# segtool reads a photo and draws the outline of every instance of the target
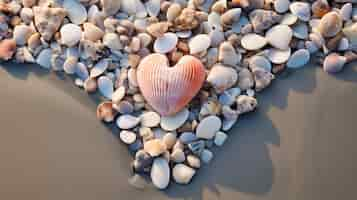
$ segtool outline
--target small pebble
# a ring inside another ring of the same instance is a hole
[[[222,124],[221,119],[216,116],[209,116],[205,118],[198,124],[196,132],[196,136],[199,138],[210,139],[212,139],[217,131],[221,128]]]
[[[155,127],[159,125],[160,121],[160,115],[155,112],[147,112],[140,115],[141,125],[145,127]]]
[[[166,147],[164,143],[159,139],[153,139],[144,143],[144,150],[150,154],[150,155],[154,157],[158,156],[166,151]]]
[[[153,185],[159,189],[164,189],[169,185],[170,177],[170,168],[166,159],[162,158],[155,158],[155,159],[152,166],[150,174]]]
[[[181,163],[185,161],[186,157],[185,159],[185,154],[182,149],[174,149],[172,152],[170,158],[171,156],[171,160],[177,163]]]
[[[120,116],[119,116],[116,122],[117,126],[121,129],[129,129],[133,128],[139,124],[140,122],[140,118],[127,114],[125,114]]]
[[[183,110],[172,116],[165,116],[161,117],[160,125],[164,130],[171,131],[175,130],[182,126],[188,118],[189,114],[189,111],[186,109]]]
[[[173,177],[176,183],[183,184],[188,184],[191,180],[192,178],[195,174],[195,170],[193,168],[186,166],[188,165],[181,164],[177,164],[173,167],[172,174],[173,172]]]
[[[195,134],[191,132],[183,132],[180,136],[179,138],[180,140],[183,144],[187,144],[192,142],[196,140],[197,140],[197,138]]]
[[[188,164],[192,167],[194,168],[198,168],[196,169],[200,168],[200,159],[197,157],[193,155],[188,155],[186,159]]]
[[[205,149],[201,152],[200,157],[200,158],[202,162],[207,164],[210,163],[210,162],[213,158],[213,154],[210,150],[206,149]]]
[[[123,131],[120,131],[119,135],[121,140],[126,144],[131,144],[135,142],[136,138],[136,134],[134,132],[125,130],[121,130]]]
[[[220,131],[216,133],[215,136],[214,140],[214,144],[218,146],[222,146],[226,140],[228,136],[223,132]]]

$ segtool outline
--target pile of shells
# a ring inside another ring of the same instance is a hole
[[[140,174],[149,174],[154,186],[160,189],[167,188],[171,179],[180,184],[188,184],[202,165],[210,162],[213,158],[212,146],[222,146],[228,137],[227,133],[238,120],[239,116],[256,109],[258,105],[255,95],[269,86],[277,75],[288,68],[295,69],[303,67],[314,57],[321,58],[322,69],[330,74],[341,71],[347,63],[357,60],[357,0],[320,0],[310,1],[271,0],[105,0],[0,0],[0,59],[39,64],[43,68],[55,71],[61,71],[74,77],[76,85],[89,93],[100,92],[103,101],[97,106],[97,118],[106,123],[115,123],[118,128],[120,140],[127,146],[134,156],[132,168],[135,177],[129,181],[134,185]]]

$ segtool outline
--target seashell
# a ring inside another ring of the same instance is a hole
[[[166,32],[167,32],[169,27],[169,23],[165,22],[157,22],[159,23],[154,23],[150,25],[146,28],[147,32],[153,36],[159,38],[159,37],[163,37]]]
[[[83,26],[84,32],[83,30],[83,35],[85,39],[95,42],[98,40],[99,40],[104,36],[104,32],[98,27],[91,23],[84,23]]]
[[[214,115],[210,115],[212,116],[205,117],[198,125],[196,131],[196,136],[199,138],[208,139],[212,139],[216,133],[217,132],[219,131],[222,125],[220,118]]]
[[[173,167],[172,171],[172,175],[175,182],[181,184],[188,184],[191,180],[194,175],[195,175],[196,171],[192,168],[187,166],[188,165],[182,164],[177,164]]]
[[[317,33],[310,33],[309,35],[309,39],[314,42],[317,46],[319,48],[323,47],[325,44],[325,40],[320,33],[316,32]]]
[[[252,71],[253,71],[258,68],[262,69],[269,72],[272,70],[272,66],[269,60],[266,58],[262,56],[254,56],[249,59],[249,66]]]
[[[310,52],[308,50],[304,49],[299,49],[292,54],[287,63],[287,67],[290,68],[299,68],[307,64],[310,60]]]
[[[159,156],[161,154],[165,152],[166,148],[165,144],[159,139],[153,139],[144,143],[144,150],[148,153],[153,157]]]
[[[36,32],[36,33],[33,34],[28,38],[27,45],[30,50],[33,51],[38,47],[41,45],[41,39],[40,41],[41,36],[40,34]]]
[[[349,40],[345,37],[344,37],[339,41],[338,48],[337,46],[338,51],[345,51],[349,49]]]
[[[120,50],[124,48],[123,45],[120,40],[118,35],[114,33],[106,33],[103,37],[103,44],[112,50]]]
[[[343,28],[343,32],[344,34],[347,38],[350,44],[350,45],[354,46],[357,45],[357,23],[355,23],[351,25]]]
[[[199,53],[208,49],[208,48],[211,44],[211,40],[209,36],[205,34],[199,34],[195,36],[194,36],[188,43],[190,51],[190,54],[195,54]]]
[[[222,25],[226,25],[227,26],[232,25],[234,22],[238,22],[242,12],[242,9],[240,8],[232,8],[234,9],[230,9],[221,15],[221,21]]]
[[[61,27],[60,31],[61,35],[61,43],[69,47],[75,46],[80,40],[82,35],[82,31],[80,27],[78,25],[69,23],[70,24],[65,24],[65,25]]]
[[[205,75],[205,71],[201,62],[196,58],[192,56],[183,56],[177,64],[173,67],[168,68],[168,60],[164,55],[158,54],[152,54],[142,59],[138,67],[137,76],[138,83],[142,93],[145,98],[152,107],[162,115],[170,115],[175,113],[182,109],[196,94],[198,92],[204,81]],[[188,75],[192,73],[196,75],[193,77]]]
[[[253,97],[252,97],[245,95],[242,95],[238,96],[236,101],[237,105],[237,112],[240,114],[242,114],[253,111],[258,105],[258,104],[257,100]]]
[[[77,67],[78,59],[76,57],[70,56],[69,58],[68,56],[63,65],[63,67],[64,71],[68,74],[74,74]]]
[[[155,52],[164,54],[169,52],[173,50],[175,48],[178,41],[178,37],[174,33],[168,32],[169,33],[165,33],[162,37],[157,38],[154,43],[154,47],[153,47]]]
[[[199,26],[200,22],[196,14],[196,12],[194,9],[188,8],[184,8],[181,12],[180,14],[174,21],[175,28],[178,30],[191,30]]]
[[[265,50],[264,54],[272,63],[277,64],[281,64],[287,62],[291,54],[291,50],[289,47],[287,50],[283,50],[272,48]]]
[[[22,10],[21,8],[20,16],[22,20],[23,21],[27,24],[30,24],[32,21],[34,16],[33,12],[31,8],[23,8]]]
[[[165,189],[168,185],[170,181],[170,170],[167,159],[161,158],[155,158],[155,159],[152,166],[150,174],[153,185],[159,189]]]
[[[180,4],[176,3],[174,3],[170,5],[167,11],[166,15],[167,21],[172,22],[180,15],[182,9]]]
[[[161,0],[150,0],[145,3],[145,5],[146,9],[149,15],[149,16],[153,17],[157,17],[158,16],[160,12],[160,8]]]
[[[276,0],[275,2],[274,0],[273,7],[274,5],[274,10],[279,13],[284,13],[288,11],[289,9],[290,4],[290,0]]]
[[[253,87],[254,85],[254,81],[252,73],[246,68],[243,68],[238,74],[238,85],[240,89],[244,91]]]
[[[160,124],[161,128],[167,131],[173,131],[177,129],[183,125],[185,123],[189,116],[189,112],[187,109],[183,109],[183,110],[171,116],[162,116],[161,119]]]
[[[346,57],[340,55],[336,53],[331,53],[324,59],[323,66],[323,70],[329,73],[336,73],[342,70],[345,65],[347,62],[347,61]]]
[[[152,38],[149,34],[145,33],[140,33],[136,36],[139,38],[141,46],[144,47],[146,47],[150,45],[152,41]]]
[[[209,43],[211,47],[218,47],[225,39],[224,33],[222,31],[216,30],[212,30],[209,34],[210,39],[210,43]]]
[[[37,0],[22,0],[22,4],[25,8],[29,8],[36,4]]]
[[[38,64],[42,67],[46,68],[47,69],[51,68],[51,57],[52,53],[51,49],[47,48],[48,49],[43,49],[39,54],[37,57],[36,62]]]
[[[0,41],[0,59],[4,60],[8,60],[12,58],[12,57],[16,51],[16,44],[15,40],[11,39],[5,39]]]
[[[183,150],[181,149],[174,149],[171,154],[170,156],[170,160],[176,163],[181,163],[185,161],[185,154]]]
[[[102,76],[98,78],[97,82],[98,88],[101,94],[108,99],[112,99],[112,95],[114,91],[113,92],[114,85],[112,80],[106,76]]]
[[[123,114],[125,115],[122,115],[117,118],[116,125],[121,129],[131,129],[135,127],[140,123],[140,119],[139,118],[128,114]]]
[[[65,9],[61,8],[57,8],[41,7],[35,6],[34,8],[33,6],[34,19],[35,25],[37,30],[45,40],[49,41],[57,30],[58,30],[63,21],[64,17],[66,16],[66,12]]]
[[[292,28],[293,32],[293,36],[299,39],[307,39],[309,33],[308,32],[308,25],[307,27],[306,23],[299,23],[295,24]]]
[[[289,26],[285,25],[278,25],[274,26],[266,32],[266,38],[269,43],[270,44],[274,47],[283,50],[285,50],[289,48],[289,45],[293,35],[293,31],[292,30]]]
[[[197,168],[200,168],[200,159],[193,155],[188,155],[186,158],[187,162],[191,167],[199,169]]]
[[[313,15],[313,16],[321,18],[322,17],[327,13],[330,12],[331,9],[327,0],[317,0],[313,3],[312,4],[311,8]]]
[[[221,22],[221,16],[217,13],[215,12],[211,12],[208,16],[207,22],[208,22],[209,27],[213,30],[221,30],[221,31],[223,30]]]
[[[13,39],[15,40],[17,45],[25,45],[27,42],[28,38],[32,35],[33,31],[33,30],[30,26],[24,25],[18,25],[14,27],[13,35]]]
[[[108,101],[107,101],[100,103],[97,107],[97,112],[96,110],[97,118],[104,121],[105,122],[111,122],[113,121],[115,116],[115,112],[112,107],[112,102]]]
[[[257,50],[262,48],[267,44],[267,40],[263,37],[257,34],[253,33],[249,34],[244,35],[242,39],[241,38],[241,43],[242,47],[248,50]]]
[[[147,17],[147,13],[148,14],[144,4],[139,0],[134,0],[135,3],[136,1],[136,7],[135,16],[138,18],[143,18]]]
[[[63,8],[67,11],[67,14],[70,20],[75,24],[80,24],[84,23],[87,19],[87,11],[86,9],[81,3],[76,0],[63,0],[63,5],[62,3]]]
[[[218,61],[222,62],[224,64],[230,65],[234,66],[240,62],[242,57],[240,53],[235,50],[231,43],[227,42],[223,42],[220,46],[219,49]]]
[[[120,0],[100,0],[100,3],[102,7],[103,12],[108,16],[113,15],[114,15],[119,11],[121,4],[122,1]]]
[[[102,29],[106,29],[105,28],[109,29],[108,26],[105,26],[105,22],[118,22],[114,19],[110,18],[106,18],[105,14],[99,10],[99,8],[95,5],[93,5],[89,7],[88,12],[88,19],[87,21],[91,23],[96,25]],[[116,30],[113,28],[112,32],[114,32]]]
[[[109,65],[109,61],[107,59],[103,59],[101,60],[95,64],[93,68],[91,69],[90,73],[90,77],[93,78],[100,76],[101,74],[105,72],[105,71],[108,67]]]
[[[134,107],[130,102],[123,100],[125,101],[121,101],[117,104],[113,104],[115,105],[113,106],[119,113],[124,114],[129,114],[133,112],[134,111]]]
[[[215,89],[217,92],[221,93],[225,91],[227,89],[232,87],[237,81],[238,77],[237,73],[233,68],[224,66],[225,65],[217,64],[213,66],[207,77],[207,82],[211,84]]]
[[[136,138],[136,134],[134,132],[125,130],[122,130],[121,132],[120,130],[119,137],[121,140],[122,141],[126,144],[131,144],[135,142],[137,137]]]
[[[84,90],[89,93],[91,92],[95,92],[97,88],[97,83],[96,79],[91,78],[87,78],[84,82]]]
[[[137,52],[139,51],[141,46],[140,41],[140,39],[139,38],[135,36],[136,37],[133,37],[129,45],[129,48],[131,52]]]
[[[305,21],[306,22],[310,20],[311,16],[310,4],[306,2],[294,2],[290,4],[289,8],[292,14],[296,15],[301,21]]]
[[[255,90],[258,92],[269,86],[272,80],[275,78],[273,74],[270,73],[270,71],[266,71],[265,69],[261,68],[255,68],[253,71],[254,78],[255,82]],[[247,91],[248,96],[253,96],[254,96],[254,92],[252,95],[249,95],[249,92]]]
[[[282,17],[274,12],[260,9],[258,9],[253,11],[249,14],[249,18],[251,23],[253,27],[255,32],[259,33],[267,29],[268,29],[274,24],[280,21]]]
[[[352,3],[347,3],[343,5],[340,10],[340,14],[344,21],[346,21],[350,20],[352,16],[352,12],[353,8]]]
[[[88,79],[89,75],[88,69],[87,69],[86,65],[80,62],[78,62],[76,67],[75,69],[75,73],[80,79],[84,81]]]
[[[295,24],[297,22],[298,18],[296,15],[289,13],[288,13],[284,15],[280,23],[280,24],[284,25],[288,25],[289,26]]]
[[[140,115],[141,125],[145,127],[149,127],[149,128],[158,126],[160,122],[160,115],[155,112],[149,111],[151,112],[147,112]]]
[[[121,87],[118,87],[112,95],[112,99],[111,97],[113,103],[115,104],[119,104],[120,102],[124,97],[126,92],[126,88],[123,86],[119,86]]]
[[[218,0],[220,1],[216,1],[211,7],[211,11],[219,13],[224,13],[226,11],[227,7],[227,0]]]
[[[324,15],[321,20],[317,28],[321,35],[325,37],[332,37],[336,35],[341,31],[343,24],[343,22],[341,16],[336,12],[332,11]]]

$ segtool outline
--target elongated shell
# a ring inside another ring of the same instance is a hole
[[[176,113],[179,111],[194,97],[201,87],[205,79],[205,72],[204,67],[200,60],[192,56],[183,56],[174,67],[169,67],[169,62],[166,56],[159,54],[150,54],[142,60],[138,67],[137,73],[138,85],[144,97],[151,106],[158,112],[163,115],[171,115]]]

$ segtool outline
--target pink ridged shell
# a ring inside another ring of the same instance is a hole
[[[172,67],[169,66],[169,62],[166,56],[161,54],[151,54],[142,59],[138,67],[137,74],[138,85],[146,101],[160,114],[166,116],[175,114],[185,107],[198,92],[202,86],[205,79],[205,70],[203,65],[200,60],[192,56],[187,55],[182,57],[176,65]]]

